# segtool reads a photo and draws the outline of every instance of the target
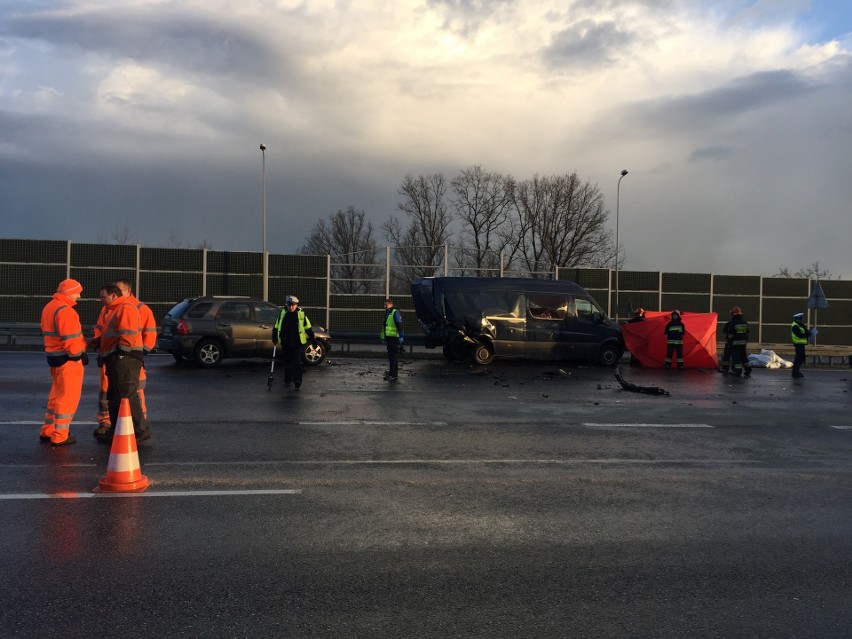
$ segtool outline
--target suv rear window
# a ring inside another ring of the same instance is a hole
[[[193,301],[189,299],[185,299],[180,302],[176,304],[168,311],[167,316],[176,318],[180,318]]]
[[[205,301],[197,304],[190,309],[186,315],[187,318],[201,318],[205,316],[209,312],[212,307],[213,303],[209,301]]]

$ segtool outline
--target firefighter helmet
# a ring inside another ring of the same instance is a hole
[[[740,307],[736,306],[731,309],[731,315],[742,315],[742,310]]]
[[[671,312],[672,319],[676,314],[679,318],[681,315],[681,314],[679,310],[676,309]]]

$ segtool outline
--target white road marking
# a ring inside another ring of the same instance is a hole
[[[604,464],[724,464],[759,463],[753,460],[727,459],[655,459],[601,458],[582,459],[578,458],[530,458],[506,459],[402,459],[380,460],[370,459],[356,460],[280,460],[258,461],[180,462],[153,462],[144,464],[145,468],[154,467],[193,466],[292,466],[381,466],[406,465],[513,465],[536,464],[563,465]]]
[[[22,421],[0,421],[0,425],[31,425],[40,426],[44,424],[44,420],[34,421]],[[73,420],[72,423],[72,427],[76,425],[95,425],[98,423],[95,421],[83,421]]]
[[[150,491],[133,493],[129,492],[123,493],[76,493],[72,492],[60,493],[38,493],[0,494],[0,500],[66,499],[99,498],[138,497],[187,497],[210,496],[233,496],[238,495],[242,496],[261,495],[286,495],[301,494],[302,489],[271,489],[269,490],[250,490],[216,491],[203,490],[195,491]]]
[[[610,428],[614,427],[625,428],[708,428],[714,428],[712,425],[696,423],[676,424],[649,423],[582,423],[583,426],[595,428]]]
[[[381,421],[359,420],[352,420],[348,421],[301,421],[297,424],[303,426],[445,426],[449,424],[444,421],[425,421],[421,422],[415,421]]]
[[[831,425],[830,428],[842,430],[852,430],[852,426],[846,425]]]

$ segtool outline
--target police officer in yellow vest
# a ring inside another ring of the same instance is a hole
[[[285,297],[285,304],[273,328],[272,340],[274,344],[281,344],[283,352],[284,376],[285,387],[289,390],[292,382],[297,390],[302,386],[302,377],[301,356],[308,339],[314,340],[314,335],[311,324],[304,312],[298,305],[300,300],[292,294]]]
[[[398,376],[398,356],[400,348],[404,343],[404,335],[402,319],[399,311],[394,308],[392,299],[388,298],[385,301],[385,313],[383,326],[380,332],[380,337],[387,347],[389,362],[389,368],[385,375],[385,379],[391,381],[396,381]]]
[[[804,313],[796,313],[793,317],[793,322],[791,326],[791,338],[795,351],[792,373],[792,378],[803,378],[804,376],[800,371],[801,366],[805,361],[805,348],[811,333],[804,322]]]

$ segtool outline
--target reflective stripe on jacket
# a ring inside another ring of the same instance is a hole
[[[741,317],[735,317],[726,324],[725,328],[726,340],[728,344],[739,346],[747,345],[749,333],[749,327],[747,322]]]
[[[104,321],[100,340],[99,353],[103,357],[120,351],[127,354],[134,353],[141,357],[143,353],[143,346],[139,312],[130,297],[118,297],[105,307]]]
[[[141,302],[131,294],[126,296],[131,300],[138,310],[140,318],[140,328],[144,351],[146,354],[156,347],[157,337],[157,325],[156,320],[152,311],[148,305]]]
[[[678,320],[672,320],[666,325],[665,332],[668,344],[682,344],[684,335],[684,325],[682,321]]]
[[[297,308],[297,313],[299,336],[301,344],[307,344],[307,330],[313,328],[309,320],[301,308]],[[283,344],[283,340],[281,337],[281,328],[284,318],[288,311],[287,312],[286,306],[281,312],[273,328],[273,335],[279,342]]]
[[[44,340],[44,349],[48,357],[65,356],[71,358],[80,358],[85,351],[86,346],[78,313],[73,308],[77,302],[59,293],[55,293],[52,298],[43,309],[41,319],[41,328]]]

